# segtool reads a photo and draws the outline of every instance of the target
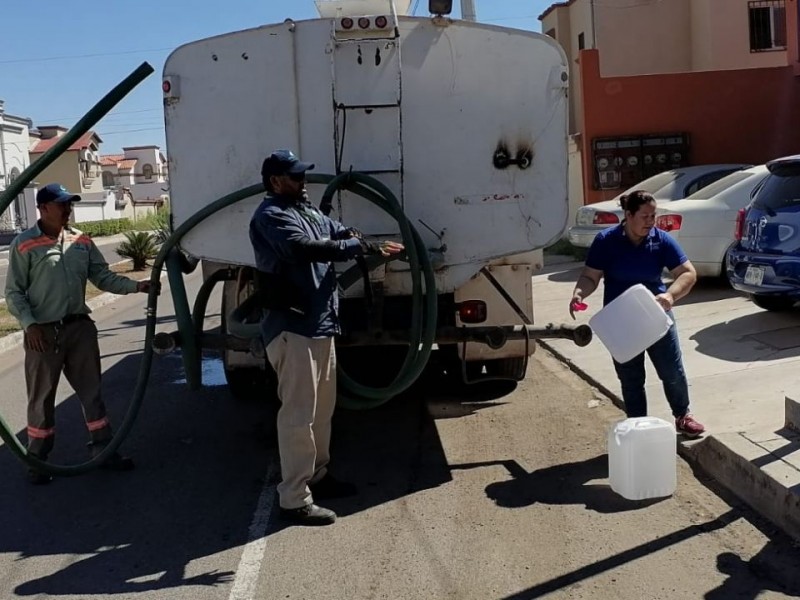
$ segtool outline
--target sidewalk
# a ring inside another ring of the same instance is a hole
[[[696,463],[742,499],[796,538],[800,538],[800,484],[800,436],[786,424],[800,423],[800,410],[787,396],[792,396],[800,387],[797,375],[800,370],[800,311],[769,314],[721,283],[701,280],[689,296],[677,304],[674,310],[690,386],[693,412],[709,431],[701,440],[681,443],[678,450],[686,459]],[[562,257],[547,256],[545,269],[533,277],[534,313],[536,323],[571,321],[567,308],[574,284],[583,265]],[[588,347],[579,348],[567,340],[549,340],[541,343],[621,406],[621,392],[610,356],[597,338]],[[649,414],[672,421],[672,417],[655,371],[647,360],[647,387]],[[578,315],[578,322],[586,322],[602,305],[602,286],[587,301],[590,309]]]

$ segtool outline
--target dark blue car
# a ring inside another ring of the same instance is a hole
[[[737,220],[736,241],[727,252],[727,277],[735,289],[749,294],[753,302],[760,307],[772,311],[789,310],[800,298],[800,155],[771,160],[767,165],[770,174],[754,192],[753,202],[740,212]]]

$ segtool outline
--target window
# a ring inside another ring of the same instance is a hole
[[[581,50],[585,49],[585,35],[583,32],[578,35],[578,49]]]
[[[10,172],[9,177],[9,183],[12,183],[19,177],[20,173],[19,169],[15,167],[13,167]]]
[[[748,2],[751,53],[786,49],[786,19],[785,0],[759,0]]]
[[[796,163],[791,163],[774,169],[760,190],[753,205],[758,208],[776,210],[800,205],[800,165]]]
[[[143,165],[142,171],[144,178],[148,179],[152,179],[153,175],[153,166],[148,163]]]
[[[109,188],[115,186],[115,179],[113,173],[106,171],[102,171],[102,177],[103,187]]]
[[[741,182],[754,176],[754,174],[745,172],[737,172],[726,176],[709,185],[702,187],[687,197],[686,199],[699,200],[708,200]]]
[[[695,194],[699,191],[727,176],[740,170],[741,169],[731,169],[716,171],[702,175],[691,182],[684,191],[684,198]]]

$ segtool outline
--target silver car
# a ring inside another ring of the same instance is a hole
[[[662,172],[639,183],[618,195],[611,200],[590,204],[579,209],[576,216],[576,225],[568,229],[568,241],[576,247],[589,248],[598,232],[622,222],[624,214],[619,202],[621,196],[635,190],[643,190],[653,194],[659,203],[682,199],[732,173],[753,166],[748,164],[711,164],[688,167]]]

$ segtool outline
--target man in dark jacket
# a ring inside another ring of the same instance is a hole
[[[308,202],[304,174],[315,165],[301,161],[289,150],[278,150],[266,158],[262,166],[262,178],[268,194],[256,211],[250,223],[250,237],[256,258],[257,274],[265,309],[261,327],[268,358],[278,376],[278,394],[281,401],[277,424],[282,480],[278,487],[281,513],[287,520],[304,525],[325,525],[335,522],[335,513],[314,503],[315,499],[343,497],[355,494],[355,486],[335,479],[328,473],[331,422],[336,400],[336,358],[333,338],[339,332],[336,278],[333,262],[350,260],[365,253],[398,254],[404,246],[394,242],[371,243],[363,240],[356,232],[329,218]]]

